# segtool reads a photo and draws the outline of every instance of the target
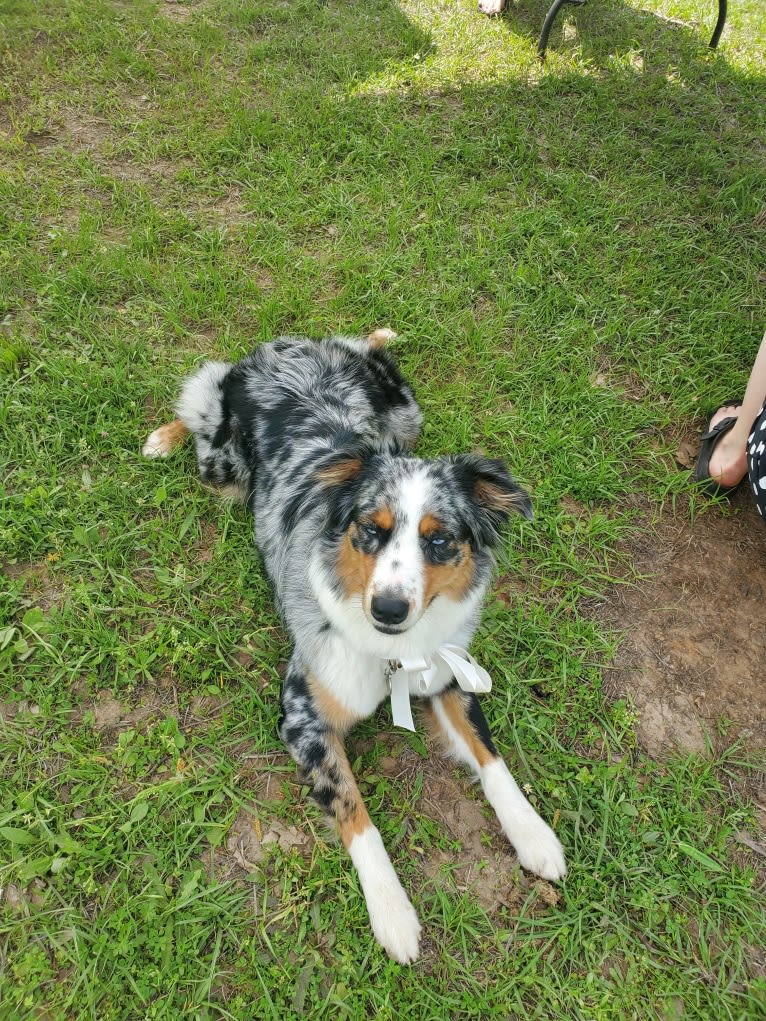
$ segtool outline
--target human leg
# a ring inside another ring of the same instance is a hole
[[[753,429],[747,440],[747,459],[749,483],[751,484],[758,511],[766,521],[766,403],[754,424]]]
[[[760,412],[766,398],[766,333],[762,341],[751,372],[741,406],[727,405],[718,410],[711,420],[709,428],[710,433],[727,417],[737,418],[732,427],[717,439],[709,460],[705,476],[722,487],[736,486],[748,471],[746,448],[753,423]],[[698,472],[697,478],[702,480]]]

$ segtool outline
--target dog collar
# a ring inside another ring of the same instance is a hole
[[[410,682],[415,679],[420,695],[427,695],[438,674],[440,664],[447,666],[463,691],[483,693],[491,690],[491,676],[464,648],[447,644],[440,647],[431,657],[396,660],[389,660],[386,672],[390,695],[393,723],[415,732],[410,702]]]

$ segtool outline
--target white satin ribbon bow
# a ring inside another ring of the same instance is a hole
[[[446,665],[457,681],[462,690],[477,693],[483,693],[491,690],[491,677],[470,653],[460,647],[448,644],[440,647],[431,658],[400,659],[398,668],[389,675],[392,716],[394,724],[415,732],[410,703],[410,681],[416,679],[419,692],[424,696],[428,693],[437,676],[440,664]]]

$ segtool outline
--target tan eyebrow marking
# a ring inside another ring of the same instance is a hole
[[[426,514],[421,520],[419,526],[419,533],[422,537],[444,528],[443,522],[434,515],[430,514]]]
[[[393,527],[394,523],[394,518],[390,508],[381,508],[370,515],[370,520],[380,528],[386,531],[390,531]]]
[[[362,462],[360,458],[351,458],[336,463],[319,471],[316,476],[320,481],[329,486],[340,485],[356,477],[360,472],[362,468]]]

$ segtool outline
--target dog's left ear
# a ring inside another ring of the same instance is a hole
[[[492,545],[497,540],[500,527],[504,524],[512,512],[519,513],[530,520],[534,517],[529,494],[517,484],[501,460],[466,454],[453,458],[453,464],[463,489],[477,513],[471,527],[480,543]]]

